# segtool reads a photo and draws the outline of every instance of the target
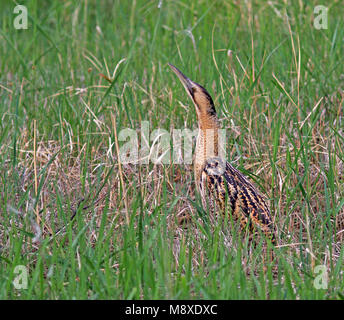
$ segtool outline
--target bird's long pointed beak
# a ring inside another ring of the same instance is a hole
[[[169,66],[172,70],[177,76],[183,85],[186,90],[190,95],[192,97],[193,90],[192,89],[194,86],[194,84],[192,80],[191,80],[187,77],[177,68],[173,65],[169,63],[168,64]]]

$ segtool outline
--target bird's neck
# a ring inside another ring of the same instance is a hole
[[[199,145],[203,151],[204,156],[205,160],[211,157],[218,156],[218,134],[219,124],[217,116],[209,116],[199,117],[199,126],[198,139]]]
[[[218,120],[215,116],[211,118],[209,117],[207,118],[199,119],[199,130],[197,138],[195,156],[195,162],[194,166],[196,177],[197,178],[199,177],[199,173],[201,170],[205,162],[210,158],[219,156],[218,130],[219,128]]]

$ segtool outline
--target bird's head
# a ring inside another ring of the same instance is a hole
[[[187,77],[177,68],[171,64],[168,64],[172,70],[177,76],[183,85],[187,93],[193,102],[194,103],[199,122],[200,122],[200,126],[208,127],[212,127],[217,124],[217,116],[213,101],[210,95],[207,90],[197,83],[192,81]]]

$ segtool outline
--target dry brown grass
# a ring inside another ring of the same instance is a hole
[[[109,178],[101,190],[97,188],[104,180],[112,165],[112,160],[107,156],[105,144],[92,148],[90,161],[87,166],[87,178],[83,187],[81,165],[86,145],[80,146],[74,143],[61,146],[58,141],[47,140],[42,139],[38,140],[35,160],[38,173],[46,166],[46,171],[38,202],[37,209],[44,223],[41,227],[43,232],[42,237],[48,237],[54,230],[63,226],[57,214],[59,205],[71,216],[75,213],[82,200],[86,200],[83,204],[87,209],[79,212],[87,219],[92,219],[88,209],[92,207],[96,213],[95,225],[99,227],[104,206],[108,204],[111,215],[106,216],[109,224],[115,223],[119,225],[125,223],[126,210],[123,200],[123,190],[128,200],[129,215],[140,215],[139,211],[131,212],[133,196],[141,193],[146,215],[150,215],[164,202],[165,207],[174,206],[168,217],[169,224],[168,228],[176,234],[175,248],[176,256],[181,242],[185,241],[183,228],[193,226],[192,219],[198,216],[195,208],[188,199],[195,199],[192,165],[123,165],[122,169],[125,188],[121,189],[120,174],[116,160]],[[341,148],[337,137],[331,136],[326,125],[324,109],[313,128],[310,143],[309,167],[307,169],[305,180],[310,187],[311,192],[308,196],[308,202],[298,187],[300,177],[306,174],[304,164],[297,155],[299,150],[290,145],[286,136],[281,136],[279,143],[274,186],[270,188],[274,169],[270,165],[269,155],[274,151],[267,141],[272,137],[267,137],[265,145],[260,145],[262,159],[256,162],[253,156],[261,142],[249,132],[244,137],[246,154],[245,168],[259,176],[259,183],[268,193],[268,197],[272,199],[273,217],[277,225],[280,247],[290,246],[290,250],[295,252],[300,242],[307,244],[306,248],[316,250],[318,240],[311,237],[319,222],[319,212],[325,218],[326,205],[324,198],[324,183],[328,180],[324,172],[328,169],[330,158],[336,166],[332,170],[338,173],[334,178],[338,187],[332,197],[337,201],[343,198],[342,178],[343,174],[343,163],[337,155],[328,153],[329,149]],[[30,190],[28,199],[34,200],[34,167],[33,136],[25,127],[20,134],[18,163],[17,170],[21,180],[17,187],[17,201],[20,195]],[[333,245],[333,257],[337,259],[343,243],[344,225],[344,206],[335,217],[336,226]],[[298,158],[297,171],[290,170],[286,161],[286,152],[287,148],[292,159]],[[29,212],[32,205],[29,201],[18,206],[23,213]],[[104,168],[99,181],[95,169],[101,164]],[[167,199],[163,198],[164,183],[168,189]],[[286,192],[294,192],[294,198],[287,197]],[[231,133],[235,134],[240,128],[232,127]],[[59,204],[56,196],[68,202]],[[96,231],[90,231],[96,243]],[[232,159],[236,151],[232,149],[229,154]],[[13,168],[8,167],[8,175],[11,176]],[[324,260],[329,261],[328,251]],[[200,250],[198,256],[202,256],[202,250]],[[41,184],[42,176],[38,176]],[[62,157],[62,147],[65,151]]]

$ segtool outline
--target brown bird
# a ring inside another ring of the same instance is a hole
[[[204,210],[208,210],[213,216],[217,208],[224,214],[228,211],[228,217],[232,216],[234,220],[240,223],[241,230],[248,230],[250,234],[250,241],[260,230],[274,245],[276,242],[275,231],[268,206],[264,198],[257,190],[253,184],[240,172],[224,159],[220,157],[220,150],[223,146],[219,145],[219,122],[212,98],[205,88],[189,79],[178,69],[169,63],[170,67],[177,76],[183,85],[187,93],[193,102],[197,114],[199,130],[196,145],[194,167],[194,171],[196,187],[200,194]]]

